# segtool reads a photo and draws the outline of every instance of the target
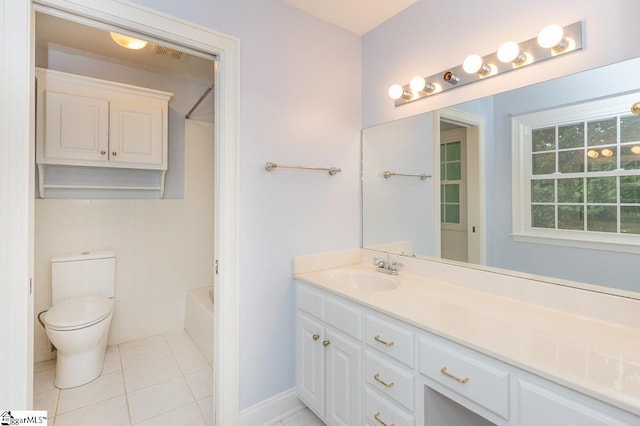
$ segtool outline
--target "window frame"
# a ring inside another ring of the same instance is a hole
[[[613,116],[631,114],[630,106],[639,99],[640,91],[635,93],[612,97],[515,116],[511,118],[512,130],[512,237],[517,242],[558,245],[562,246],[635,253],[640,253],[640,235],[577,230],[535,228],[531,226],[531,194],[532,168],[531,164],[532,152],[531,144],[532,130],[545,127],[560,126],[609,118]],[[619,176],[640,174],[640,170],[636,171],[623,171],[616,169],[609,172],[600,172],[592,176]],[[554,176],[560,176],[561,172],[555,172]],[[617,146],[620,146],[618,138]]]
[[[467,153],[466,128],[448,130],[450,137],[441,139],[440,146],[445,146],[451,143],[460,143],[460,155],[461,173],[460,180],[454,181],[444,180],[440,179],[439,190],[442,191],[442,185],[455,182],[459,182],[459,223],[454,223],[444,222],[444,218],[440,217],[440,225],[442,230],[465,232],[467,231]],[[442,167],[443,158],[440,158],[440,167]],[[441,194],[440,205],[440,209],[443,201]]]

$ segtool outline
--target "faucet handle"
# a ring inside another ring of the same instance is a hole
[[[403,263],[396,261],[392,261],[390,264],[390,269],[397,269],[397,267],[405,266],[403,264]]]
[[[374,266],[381,267],[385,267],[386,265],[386,263],[384,259],[378,257],[374,257],[373,260],[373,262]]]

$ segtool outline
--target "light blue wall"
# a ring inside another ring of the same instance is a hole
[[[246,408],[295,386],[293,256],[354,248],[360,245],[360,209],[359,176],[361,60],[360,62],[360,37],[305,14],[278,0],[135,0],[140,4],[239,38],[241,46],[240,98],[240,283],[240,406]],[[264,163],[269,161],[287,164],[341,167],[343,171],[332,177],[325,173],[279,169],[270,173],[264,171]]]

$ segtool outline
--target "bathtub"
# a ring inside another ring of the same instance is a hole
[[[213,365],[213,334],[214,316],[213,293],[212,287],[208,286],[188,290],[186,299],[185,316],[185,329],[192,339],[195,344],[205,357],[210,365]]]

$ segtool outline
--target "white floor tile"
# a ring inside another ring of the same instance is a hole
[[[205,422],[196,404],[191,404],[152,418],[134,425],[138,426],[161,426],[172,425],[205,426]]]
[[[213,374],[211,368],[205,368],[185,375],[185,378],[196,400],[197,399],[201,399],[208,396],[211,396],[213,392]]]
[[[58,415],[55,420],[55,426],[112,426],[129,425],[129,418],[125,396],[120,396],[93,405]]]
[[[105,356],[104,366],[103,371],[103,375],[111,373],[117,371],[121,371],[121,366],[119,349],[117,345],[115,345],[107,348]]]
[[[121,372],[117,372],[104,375],[99,377],[94,381],[82,386],[70,389],[64,389],[60,391],[60,395],[58,407],[58,414],[63,413],[94,404],[121,395],[125,393],[124,383]]]
[[[55,369],[49,369],[36,372],[34,370],[34,386],[33,390],[34,394],[50,390],[55,389],[54,380],[55,382]]]
[[[183,378],[179,378],[131,392],[127,394],[131,418],[132,423],[137,423],[164,413],[187,404],[193,401],[193,397],[186,382]]]
[[[59,393],[58,389],[54,388],[40,393],[34,394],[34,400],[33,404],[34,410],[47,410],[47,415],[53,417],[56,413],[56,409],[58,401]]]
[[[324,426],[325,424],[312,412],[307,408],[283,420],[282,423],[286,426]]]
[[[177,361],[181,370],[185,374],[187,374],[210,367],[203,355],[200,352],[194,345],[193,348],[177,354],[175,354],[176,361]]]
[[[123,370],[124,379],[127,392],[131,392],[145,387],[163,382],[183,376],[176,362],[173,358],[165,358],[160,360],[143,365]]]
[[[192,350],[197,347],[195,345],[189,336],[185,331],[180,332],[172,333],[164,335],[172,353],[177,354]]]
[[[197,403],[201,413],[205,420],[208,426],[213,426],[213,398],[211,395],[210,397],[204,398],[197,401]]]
[[[135,367],[166,358],[170,358],[172,355],[168,345],[163,336],[155,336],[150,338],[123,344],[120,345],[120,355],[123,369]]]

